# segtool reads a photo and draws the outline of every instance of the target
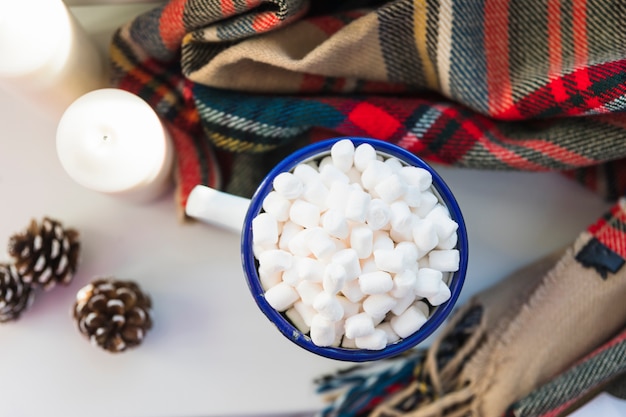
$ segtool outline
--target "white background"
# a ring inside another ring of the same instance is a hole
[[[319,409],[323,402],[315,393],[313,379],[349,364],[318,357],[297,347],[275,330],[256,307],[245,284],[239,258],[238,236],[201,223],[183,223],[171,192],[153,203],[136,205],[81,188],[66,175],[56,158],[55,141],[56,122],[39,113],[35,106],[0,90],[0,243],[27,226],[31,218],[51,216],[81,232],[82,260],[72,285],[39,294],[32,308],[16,322],[0,325],[0,416],[173,416],[184,417],[306,411]],[[487,172],[437,168],[455,194],[466,218],[470,247],[469,268],[460,303],[513,270],[573,241],[577,234],[604,213],[608,205],[587,190],[555,173]],[[77,290],[99,275],[136,280],[153,298],[156,325],[139,348],[115,356],[90,345],[75,329],[70,310]],[[74,10],[104,52],[112,29],[148,6],[79,7]],[[0,261],[8,261],[8,253],[0,248]]]

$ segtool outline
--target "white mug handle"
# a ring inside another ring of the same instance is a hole
[[[191,217],[209,224],[215,225],[237,233],[241,233],[243,228],[245,219],[250,203],[249,199],[227,193],[202,185],[196,185],[189,194],[185,208],[185,213]]]

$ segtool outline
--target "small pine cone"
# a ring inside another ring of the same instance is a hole
[[[22,278],[17,272],[15,266],[6,264],[0,264],[0,323],[18,319],[21,313],[29,308],[34,298],[34,292],[30,286],[23,282]]]
[[[78,264],[80,248],[79,233],[73,229],[64,229],[61,223],[46,216],[40,225],[33,219],[25,232],[13,235],[9,240],[8,249],[9,254],[14,257],[17,270],[25,282],[35,287],[41,287],[48,291],[58,283],[68,285],[72,280]]]
[[[96,280],[79,290],[73,312],[79,331],[89,339],[95,345],[114,353],[120,352],[138,345],[142,342],[146,332],[152,327],[151,298],[142,291],[136,283],[129,281],[121,281],[110,278],[102,278]]]

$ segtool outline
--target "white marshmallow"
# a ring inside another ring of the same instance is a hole
[[[373,251],[380,249],[389,250],[393,250],[395,245],[392,239],[390,238],[388,233],[383,231],[374,231]]]
[[[326,201],[326,207],[329,209],[335,209],[339,210],[344,215],[347,202],[348,198],[350,194],[353,189],[348,183],[338,182],[334,182],[328,186],[329,192]]]
[[[414,306],[411,306],[404,311],[401,315],[392,317],[390,321],[390,324],[395,333],[401,338],[409,337],[422,327],[427,322],[427,318],[420,309]]]
[[[319,227],[311,228],[311,232],[309,236],[309,240],[308,244],[312,254],[318,259],[325,259],[331,256],[336,251],[336,247],[335,242],[323,228]]]
[[[294,223],[290,221],[286,221],[283,225],[281,233],[279,237],[278,248],[284,250],[289,250],[288,244],[294,235],[303,230],[303,227]]]
[[[347,248],[336,252],[332,257],[331,262],[343,266],[346,272],[346,278],[348,281],[352,280],[356,278],[361,274],[361,270],[359,261],[358,256],[355,250],[351,248]]]
[[[390,203],[401,198],[405,194],[406,190],[406,185],[402,181],[398,175],[393,174],[377,183],[374,189],[383,201]]]
[[[259,256],[264,252],[270,250],[278,249],[278,246],[275,244],[253,244],[252,247],[253,255],[258,259]]]
[[[299,294],[293,287],[283,282],[282,282],[267,290],[264,295],[266,300],[271,307],[280,312],[286,311],[289,308],[299,299]]]
[[[334,263],[330,263],[325,268],[322,282],[323,290],[331,294],[335,294],[339,292],[343,287],[347,280],[346,276],[346,272],[343,266]]]
[[[412,226],[415,216],[412,214],[410,209],[406,202],[400,200],[394,202],[390,204],[390,219],[392,230],[394,229],[397,231],[410,230]]]
[[[276,285],[282,281],[282,271],[278,271],[270,272],[266,271],[264,268],[258,267],[258,273],[261,285],[264,290],[266,290]]]
[[[348,349],[356,349],[357,347],[354,339],[351,339],[347,337],[344,337],[341,342],[341,347]]]
[[[311,306],[315,298],[319,293],[323,291],[322,284],[309,281],[302,281],[297,285],[296,290],[302,302],[307,305]]]
[[[374,324],[371,317],[367,314],[363,312],[349,317],[345,321],[345,336],[349,338],[353,339],[357,337],[362,337],[367,336],[373,333],[375,329]]]
[[[428,257],[429,263],[431,268],[439,270],[443,272],[453,272],[459,270],[460,256],[458,249],[451,249],[449,250],[434,250],[429,253]]]
[[[430,267],[428,260],[428,256],[426,255],[427,256],[422,256],[418,261],[418,270],[421,269]]]
[[[430,308],[426,302],[419,300],[417,301],[415,301],[413,305],[421,311],[422,311],[425,316],[428,317],[430,316]]]
[[[434,223],[437,234],[439,240],[442,241],[449,239],[458,229],[458,224],[453,220],[449,216],[448,212],[446,208],[438,209],[444,206],[438,205],[426,216],[426,219],[429,219]]]
[[[426,217],[431,210],[436,206],[439,200],[432,191],[426,189],[420,196],[420,201],[418,206],[413,208],[413,212],[418,216],[422,218]]]
[[[391,295],[397,298],[401,298],[409,294],[414,294],[417,277],[416,273],[410,270],[405,270],[393,276],[393,287],[390,291]]]
[[[362,190],[361,181],[361,173],[357,168],[353,167],[345,174],[348,176],[350,184],[358,184],[361,188]]]
[[[376,271],[362,274],[358,278],[359,285],[363,293],[368,295],[375,294],[379,294],[384,293],[390,291],[393,287],[393,280],[390,274],[384,271]]]
[[[329,320],[335,322],[343,318],[344,313],[343,308],[341,304],[334,295],[329,293],[325,291],[321,291],[315,298],[312,306],[320,315]]]
[[[453,233],[449,238],[439,242],[437,246],[437,249],[442,249],[446,250],[453,249],[455,248],[458,242],[458,235],[457,233]]]
[[[397,300],[393,297],[385,293],[380,293],[378,294],[373,294],[366,297],[362,303],[363,311],[372,317],[383,317],[396,306]]]
[[[386,335],[387,339],[387,345],[394,343],[400,339],[400,337],[393,330],[389,322],[384,322],[375,327],[377,328],[376,329],[384,331]]]
[[[411,270],[416,272],[418,268],[417,262],[420,255],[420,253],[417,247],[414,242],[406,242],[399,242],[396,246],[395,250],[402,253],[404,269]]]
[[[291,200],[298,198],[302,194],[303,190],[303,184],[301,180],[293,174],[289,172],[284,172],[279,174],[274,178],[273,183],[274,190],[279,194],[285,198]]]
[[[417,271],[415,286],[414,288],[415,294],[419,297],[428,298],[436,295],[439,291],[439,287],[442,280],[442,272],[438,270],[430,268],[422,268]]]
[[[336,295],[336,299],[340,302],[344,311],[344,319],[359,313],[361,306],[359,303],[354,303],[352,302],[344,296],[340,295]]]
[[[423,253],[427,253],[436,247],[439,242],[435,224],[430,219],[426,218],[422,219],[416,219],[412,229],[412,234],[413,240],[419,250]]]
[[[394,157],[390,157],[383,161],[388,165],[389,165],[392,170],[393,173],[396,174],[400,171],[401,168],[405,166],[400,160]]]
[[[354,167],[362,172],[366,169],[370,162],[376,160],[377,154],[374,148],[370,144],[364,143],[359,145],[355,148],[354,157]]]
[[[432,174],[427,170],[423,168],[412,166],[405,166],[401,168],[399,175],[408,184],[416,186],[422,191],[427,190],[432,184]]]
[[[335,237],[339,239],[344,239],[348,237],[349,233],[349,226],[347,221],[345,217],[342,212],[338,209],[328,209],[323,215],[321,219],[323,229],[331,236]]]
[[[319,160],[319,161],[317,168],[319,173],[325,166],[329,165],[333,165],[332,158],[330,155],[328,155]]]
[[[277,221],[283,222],[289,219],[289,210],[291,205],[290,201],[276,191],[270,191],[264,199],[262,205],[264,211],[273,215]]]
[[[372,198],[370,194],[358,189],[353,189],[349,194],[345,208],[345,217],[349,220],[362,223],[365,223],[369,210],[369,205]]]
[[[398,273],[403,271],[404,269],[403,255],[401,251],[392,250],[384,249],[377,249],[373,251],[375,261],[377,266],[380,270],[392,273]]]
[[[326,208],[326,203],[328,198],[329,190],[322,182],[321,180],[311,180],[304,186],[303,197],[306,201],[316,205],[320,208],[320,211],[324,211]]]
[[[343,294],[351,303],[356,303],[363,299],[365,295],[361,289],[359,284],[359,280],[352,280],[346,282],[341,290],[341,294]]]
[[[332,163],[320,167],[320,172],[319,176],[322,182],[330,189],[333,183],[334,184],[340,183],[345,185],[349,184],[349,179],[345,172],[344,172],[338,168]]]
[[[319,224],[320,218],[320,208],[316,205],[303,200],[295,200],[290,208],[289,215],[290,220],[295,223],[306,228],[314,228]]]
[[[374,257],[370,256],[369,258],[363,259],[360,260],[361,268],[361,273],[367,273],[371,272],[378,271],[378,267],[376,266]]]
[[[359,226],[353,228],[350,234],[350,245],[356,252],[359,259],[363,259],[367,258],[372,254],[373,242],[373,232],[370,227],[363,226]]]
[[[268,273],[273,273],[289,269],[292,265],[293,259],[293,255],[286,251],[278,249],[270,250],[262,252],[258,258],[259,262],[259,267],[264,269]]]
[[[318,312],[310,305],[306,304],[300,300],[294,303],[293,307],[299,314],[304,322],[306,326],[310,327],[313,318]]]
[[[440,283],[439,290],[434,296],[428,297],[428,301],[429,301],[431,305],[436,306],[440,305],[444,303],[449,300],[451,296],[451,292],[448,286],[445,282],[441,281]]]
[[[330,346],[334,343],[335,339],[335,324],[321,315],[319,313],[313,317],[310,329],[310,335],[311,339],[315,345],[323,347],[326,346]]]
[[[322,282],[324,274],[325,267],[324,263],[318,260],[308,257],[294,257],[296,270],[300,279],[318,283]]]
[[[307,229],[303,228],[303,229],[293,235],[287,243],[288,250],[292,253],[297,256],[301,256],[305,257],[310,255],[311,253],[309,245],[309,238],[311,233],[311,229]]]
[[[310,328],[305,322],[301,315],[296,309],[292,307],[286,311],[285,310],[285,315],[290,322],[302,333],[305,334],[309,332]]]
[[[387,335],[385,331],[380,329],[375,329],[369,336],[355,337],[355,344],[357,348],[371,350],[381,350],[385,348],[387,344]]]
[[[355,150],[354,144],[351,140],[347,139],[337,141],[331,148],[331,157],[334,165],[338,168],[343,172],[347,172],[353,165],[353,161]]]
[[[390,208],[388,204],[381,199],[375,198],[370,201],[366,217],[366,221],[369,226],[374,230],[378,230],[384,228],[389,222],[391,217]]]
[[[407,308],[413,304],[416,298],[415,294],[413,292],[409,292],[402,297],[397,299],[395,304],[391,310],[393,314],[397,315],[401,315]]]
[[[389,232],[390,237],[397,243],[402,242],[412,242],[413,240],[412,231],[412,227],[408,227],[410,228],[400,229],[394,229],[392,228]]]
[[[371,162],[363,172],[361,178],[361,183],[366,190],[370,191],[375,190],[376,185],[377,185],[388,177],[392,175],[392,171],[390,167],[381,161],[376,160]]]
[[[288,284],[293,287],[297,286],[302,279],[300,277],[296,268],[292,267],[282,272],[282,281]]]
[[[252,221],[252,239],[254,244],[272,244],[278,242],[278,224],[276,218],[271,213],[259,213]]]
[[[408,206],[413,208],[419,206],[421,202],[421,197],[422,193],[417,186],[408,185],[404,194],[403,199],[407,204]]]
[[[309,164],[298,164],[293,171],[293,175],[297,177],[303,184],[307,184],[311,181],[319,180],[319,173],[318,169],[314,168]]]

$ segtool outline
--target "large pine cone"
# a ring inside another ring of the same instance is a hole
[[[29,308],[34,298],[34,293],[29,285],[23,282],[22,278],[17,272],[15,266],[6,264],[0,264],[0,323],[18,319],[21,313]]]
[[[76,270],[79,258],[80,247],[78,231],[71,229],[64,229],[61,223],[46,216],[40,225],[33,219],[25,232],[13,235],[9,240],[8,249],[10,255],[15,258],[15,264],[18,272],[26,283],[49,290],[59,283],[66,285],[70,283]]]
[[[129,348],[139,345],[143,340],[147,331],[152,327],[151,306],[151,301],[149,296],[143,293],[136,283],[129,281],[119,281],[112,278],[100,278],[79,290],[73,312],[79,331],[84,335],[95,345],[114,353],[121,352]]]

